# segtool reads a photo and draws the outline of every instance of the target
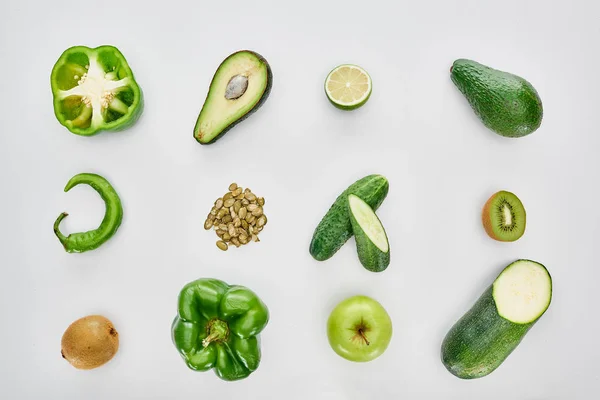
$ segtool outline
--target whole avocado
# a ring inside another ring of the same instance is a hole
[[[471,60],[459,59],[453,63],[451,70],[451,79],[458,88],[465,96],[476,114],[487,127],[502,136],[515,138],[525,136],[537,130],[541,124],[543,113],[542,102],[535,88],[526,80],[518,76],[505,72],[496,70]]]

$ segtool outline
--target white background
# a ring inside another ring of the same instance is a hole
[[[594,1],[423,1],[369,2],[201,1],[14,1],[2,1],[0,12],[0,172],[2,196],[0,303],[1,318],[0,397],[4,399],[360,399],[592,399],[600,392],[598,297],[598,224],[600,76],[598,3]],[[245,381],[221,382],[212,372],[198,373],[187,369],[171,342],[170,328],[180,287],[199,277],[214,277],[253,288],[270,307],[271,321],[262,334],[263,356],[260,368]],[[440,361],[440,344],[448,329],[473,303],[503,267],[520,257],[543,262],[555,279],[552,306],[505,363],[493,375],[474,381],[461,381],[447,372]],[[71,134],[54,119],[49,78],[52,67],[64,48],[77,45],[114,44],[125,54],[146,97],[143,118],[130,130],[84,138]],[[373,274],[360,267],[352,239],[329,262],[315,262],[307,252],[312,232],[337,195],[352,182],[370,173],[384,174],[390,181],[390,193],[378,213],[389,234],[393,261],[385,273]],[[449,68],[456,58],[469,58],[525,77],[537,88],[544,103],[544,120],[539,131],[522,139],[506,139],[486,130],[449,78]],[[191,135],[214,70],[227,55],[245,47],[260,52],[270,62],[274,76],[273,90],[263,108],[212,146],[199,146]],[[345,297],[361,293],[381,301],[393,320],[394,334],[386,354],[369,364],[351,363],[337,356],[326,341],[325,324],[331,308]],[[261,236],[262,242],[223,253],[215,247],[215,234],[203,230],[204,217],[232,180],[265,197],[269,224]],[[66,254],[52,232],[53,221],[62,210],[71,213],[62,226],[66,233],[95,228],[103,216],[104,204],[91,188],[83,186],[63,194],[65,182],[79,172],[98,172],[113,183],[124,203],[124,223],[114,238],[97,250],[83,254]],[[120,334],[121,348],[111,363],[92,371],[77,371],[60,357],[60,338],[71,321],[94,312],[110,317]],[[479,216],[485,200],[500,188],[515,192],[523,201],[528,215],[526,235],[516,243],[503,244],[486,237]],[[327,72],[340,63],[358,63],[373,76],[373,95],[364,108],[347,114],[330,106],[322,90]]]

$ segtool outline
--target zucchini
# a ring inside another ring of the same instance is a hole
[[[441,350],[443,363],[449,372],[460,378],[467,379],[479,378],[490,374],[505,360],[521,341],[525,335],[549,307],[552,295],[552,279],[545,267],[537,262],[526,260],[518,260],[506,267],[470,310],[453,326],[444,339]]]
[[[358,197],[352,194],[348,196],[348,202],[352,227],[356,242],[358,256],[361,263],[367,270],[374,272],[380,272],[386,269],[390,262],[390,252],[388,239],[385,231],[379,219],[373,210],[368,204]]]
[[[323,261],[332,257],[352,235],[352,229],[348,207],[348,195],[353,194],[361,198],[374,210],[379,207],[387,195],[389,188],[389,184],[386,178],[380,175],[369,175],[357,181],[351,185],[341,194],[337,198],[315,230],[313,236],[309,249],[311,255],[318,261]]]

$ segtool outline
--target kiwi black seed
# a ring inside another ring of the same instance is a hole
[[[482,220],[485,230],[490,237],[499,241],[510,242],[518,240],[524,234],[526,226],[526,214],[524,206],[518,197],[513,193],[506,191],[499,191],[490,197],[483,208],[482,216]]]
[[[63,334],[61,345],[61,356],[77,369],[92,369],[100,366],[111,360],[116,353],[119,347],[119,336],[111,321],[104,317],[99,315],[90,315],[77,320],[72,323]]]

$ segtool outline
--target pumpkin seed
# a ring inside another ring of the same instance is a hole
[[[232,198],[230,198],[225,201],[224,202],[224,207],[228,209],[234,204],[235,200]]]
[[[267,223],[267,218],[263,209],[266,200],[262,197],[258,197],[248,188],[245,189],[233,183],[228,186],[229,192],[216,200],[204,223],[204,228],[208,230],[213,227],[216,234],[220,239],[217,243],[218,247],[223,250],[228,250],[228,243],[239,247],[252,241],[256,242],[260,241],[258,234]]]
[[[264,226],[266,224],[267,220],[265,215],[263,215],[259,217],[256,224],[259,228]]]

